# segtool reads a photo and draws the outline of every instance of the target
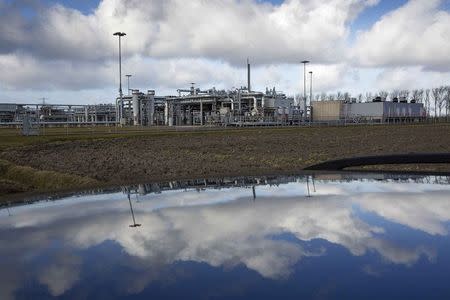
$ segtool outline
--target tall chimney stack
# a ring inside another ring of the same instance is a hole
[[[250,65],[248,57],[247,60],[247,82],[248,80],[247,85],[248,91],[250,94],[251,90],[251,86],[250,71],[251,73],[250,69]]]

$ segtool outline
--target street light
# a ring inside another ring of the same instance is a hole
[[[309,103],[311,107],[311,103],[313,98],[312,88],[312,84],[313,72],[311,71],[309,71],[310,77],[310,96]],[[309,124],[311,124],[312,118],[312,108],[309,109],[311,109],[310,111],[310,115]]]
[[[121,37],[126,35],[126,33],[122,32],[116,32],[112,35],[120,37],[119,38],[119,95],[121,104],[122,106],[122,95],[123,97],[122,90],[122,85],[121,78],[122,80],[121,73]],[[118,107],[116,104],[116,123],[118,119],[119,118],[118,113]]]
[[[306,64],[310,63],[310,61],[306,60],[305,60],[301,62],[304,66],[304,119],[306,122],[306,112],[307,108],[306,101]]]
[[[312,98],[313,96],[312,89],[313,73],[312,71],[309,71],[310,77],[310,98],[309,102],[310,100],[310,106],[311,104]]]
[[[132,77],[132,75],[128,74],[124,76],[128,77],[127,78],[127,82],[128,86],[127,85],[128,89],[128,95],[130,95],[130,77]]]

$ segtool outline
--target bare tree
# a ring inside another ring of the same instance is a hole
[[[371,102],[373,98],[372,93],[368,92],[366,92],[365,97],[365,102]]]
[[[417,97],[416,101],[419,103],[423,103],[424,101],[424,89],[420,89],[417,95]]]
[[[333,101],[337,99],[336,95],[334,94],[329,94],[328,96],[328,100]]]
[[[340,91],[338,91],[336,97],[337,95],[336,99],[337,98],[336,100],[345,100],[345,98],[344,93],[343,93]]]
[[[433,87],[432,92],[434,103],[434,113],[435,117],[437,117],[438,107],[438,103],[440,102],[441,94],[441,88],[434,88]]]
[[[403,98],[404,97],[407,101],[410,93],[410,91],[408,90],[400,90],[399,92],[399,96]]]
[[[363,97],[362,93],[359,93],[357,97],[359,103],[361,103],[363,99]]]
[[[430,116],[431,115],[430,108],[431,101],[430,100],[430,89],[426,89],[425,92],[424,100],[425,104],[425,108],[427,113],[427,116]]]
[[[349,92],[345,92],[343,95],[344,100],[349,101],[351,98],[351,94]]]
[[[450,96],[450,86],[447,86],[443,87],[443,94],[442,99],[443,97],[443,103],[445,110],[445,116],[448,117],[449,108]]]
[[[323,101],[327,100],[327,94],[324,92],[322,92],[320,96],[320,100]]]
[[[399,98],[400,94],[400,91],[396,89],[390,92],[390,99],[393,100],[395,98]]]
[[[440,97],[438,101],[439,115],[440,116],[442,116],[442,109],[445,108],[447,92],[447,88],[445,86],[441,86],[440,88],[439,86],[440,93]]]
[[[382,98],[382,100],[386,100],[389,94],[387,91],[381,90],[383,91],[379,91],[378,94],[378,96]]]

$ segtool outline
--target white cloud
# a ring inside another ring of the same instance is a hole
[[[450,14],[440,8],[440,0],[424,1],[412,0],[397,9],[386,14],[367,31],[359,32],[353,45],[349,45],[350,25],[361,11],[377,4],[378,0],[289,0],[278,5],[252,0],[170,1],[104,0],[93,11],[86,13],[60,5],[44,6],[34,5],[35,16],[24,17],[20,10],[20,5],[3,2],[0,23],[0,87],[3,91],[1,101],[35,102],[38,97],[51,98],[50,102],[73,103],[113,102],[118,90],[117,61],[117,38],[111,35],[117,30],[128,33],[122,40],[124,74],[132,74],[132,88],[155,89],[159,95],[175,94],[177,89],[195,82],[202,88],[229,88],[246,85],[245,58],[250,57],[252,64],[252,88],[262,91],[267,87],[275,87],[289,95],[303,92],[302,76],[299,61],[306,58],[314,62],[308,68],[314,71],[313,93],[344,91],[355,93],[385,89],[429,87],[446,83],[450,77],[450,61],[447,54],[450,50]]]
[[[448,55],[450,51],[450,13],[440,9],[441,0],[410,0],[403,6],[387,14],[374,24],[370,30],[359,33],[353,51],[353,55],[360,65],[372,67],[379,66],[420,66],[430,69],[450,71],[450,59]]]
[[[78,281],[79,277],[80,270],[82,259],[69,253],[60,253],[52,262],[51,264],[46,266],[43,270],[40,270],[38,277],[40,283],[47,285],[49,289],[52,296],[60,296],[64,294],[67,290],[71,288],[76,281]]]
[[[100,60],[111,57],[116,51],[116,38],[111,35],[115,31],[123,31],[128,34],[123,40],[125,54],[135,54],[161,58],[190,57],[212,58],[238,64],[249,55],[257,63],[284,62],[296,63],[306,57],[318,62],[332,62],[342,57],[346,37],[349,32],[348,23],[365,7],[372,5],[377,1],[357,0],[329,0],[325,1],[311,0],[288,0],[278,6],[248,0],[240,1],[235,0],[189,1],[178,0],[145,2],[141,1],[103,0],[92,14],[85,15],[76,10],[59,5],[40,10],[38,16],[29,23],[17,13],[8,30],[9,34],[1,37],[4,45],[13,44],[18,48],[46,58]]]

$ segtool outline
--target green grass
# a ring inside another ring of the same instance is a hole
[[[105,139],[127,137],[152,136],[191,135],[201,135],[208,134],[221,135],[236,134],[252,132],[268,133],[277,132],[291,132],[295,131],[302,132],[318,133],[323,128],[319,127],[262,127],[248,128],[193,127],[189,128],[171,127],[135,127],[131,126],[125,127],[118,127],[96,126],[94,127],[57,127],[41,129],[39,136],[21,136],[20,129],[12,128],[0,128],[0,151],[11,148],[34,144],[80,140],[88,140]],[[352,126],[346,127],[334,127],[340,131],[353,130]],[[360,125],[359,128],[367,126],[371,128],[375,126],[396,126],[394,125]],[[424,124],[414,124],[412,125],[397,125],[400,126],[431,126]]]
[[[92,187],[98,185],[99,182],[91,178],[72,175],[51,171],[38,170],[30,167],[16,165],[4,160],[0,160],[0,195],[4,193],[3,197],[6,197],[6,194],[26,191],[43,192],[63,190],[68,190]]]

